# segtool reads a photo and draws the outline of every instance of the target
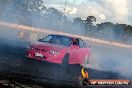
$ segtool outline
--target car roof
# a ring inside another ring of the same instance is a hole
[[[64,35],[56,34],[52,34],[50,35],[58,36],[67,37],[75,39],[80,39],[82,38],[78,38],[71,36]]]

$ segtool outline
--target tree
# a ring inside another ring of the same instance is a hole
[[[96,18],[93,16],[88,16],[86,20],[84,21],[88,24],[93,24],[91,23],[96,22]]]
[[[89,16],[85,19],[87,20],[84,20],[85,26],[85,33],[86,37],[88,35],[93,35],[96,28],[95,27],[93,22],[96,22],[96,18],[93,16]]]
[[[73,19],[73,24],[83,24],[85,22],[79,17],[77,17]]]
[[[83,18],[77,17],[73,19],[73,23],[74,25],[78,25],[82,26],[85,30],[84,31],[84,35],[86,35],[86,36],[91,34],[92,35],[93,35],[96,28],[97,27],[95,27],[93,22],[96,22],[96,18],[93,16],[88,16],[86,19],[86,20],[81,19]]]
[[[27,0],[26,2],[28,6],[27,10],[28,9],[30,11],[40,12],[46,10],[46,7],[44,5],[44,1],[42,0]]]

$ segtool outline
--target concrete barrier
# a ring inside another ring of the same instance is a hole
[[[42,33],[54,34],[58,34],[65,35],[69,36],[78,37],[91,42],[103,44],[108,45],[115,46],[119,47],[132,49],[132,45],[130,45],[122,43],[117,42],[107,41],[103,40],[90,37],[83,36],[79,35],[75,35],[67,33],[54,31],[49,30],[45,29],[31,27],[23,25],[14,24],[6,22],[0,21],[0,25],[3,26],[9,27],[10,28],[22,30],[26,30],[36,32],[42,32],[40,33],[44,32]]]

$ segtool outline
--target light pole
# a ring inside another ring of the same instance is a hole
[[[65,14],[66,6],[67,4],[67,0],[65,2],[64,10],[63,8],[64,12],[64,14],[62,16],[60,28],[60,32],[64,31],[63,30],[62,28],[63,26],[63,18]]]

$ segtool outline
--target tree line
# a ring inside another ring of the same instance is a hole
[[[73,20],[70,19],[63,13],[52,7],[51,8],[47,8],[45,5],[44,0],[0,0],[0,20],[2,20],[25,25],[39,27],[51,29],[56,29],[58,32],[60,29],[60,25],[62,24],[63,31],[69,32],[71,31],[75,32],[78,28],[78,32],[83,32],[82,34],[86,36],[88,36],[100,38],[114,40],[123,41],[125,42],[132,41],[132,27],[131,25],[123,24],[119,24],[117,23],[115,24],[111,22],[106,22],[98,24],[94,24],[96,23],[96,18],[93,16],[87,16],[87,18],[85,19],[83,19],[80,17],[73,18]],[[62,18],[63,20],[63,25],[62,22]]]

